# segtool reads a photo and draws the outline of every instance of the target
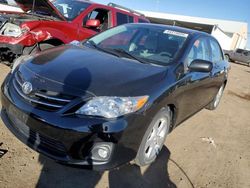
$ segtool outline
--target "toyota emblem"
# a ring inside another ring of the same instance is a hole
[[[24,94],[29,95],[33,90],[32,84],[29,82],[24,82],[22,86],[22,90]]]

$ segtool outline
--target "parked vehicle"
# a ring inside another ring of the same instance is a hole
[[[210,35],[202,32],[171,26],[148,24],[126,24],[103,32],[86,41],[81,45],[67,45],[47,50],[36,55],[23,57],[16,61],[11,73],[7,76],[1,88],[2,98],[2,118],[7,127],[21,140],[35,150],[63,164],[81,165],[95,169],[110,169],[133,160],[139,165],[146,165],[151,163],[155,160],[161,149],[168,133],[185,120],[204,108],[214,110],[218,105],[227,82],[229,64],[224,59],[223,53],[217,40]]]
[[[7,1],[5,0],[0,0],[0,4],[7,4]]]
[[[45,0],[35,0],[31,1],[21,0],[15,0],[16,3],[25,13],[17,13],[3,12],[0,15],[0,60],[10,63],[15,59],[21,55],[25,55],[50,48],[59,45],[68,43],[75,40],[82,40],[90,37],[101,31],[103,31],[109,28],[126,23],[137,22],[148,22],[148,20],[141,14],[137,12],[115,4],[111,3],[107,6],[87,1],[69,0],[55,0],[51,1]]]
[[[240,62],[248,64],[249,67],[250,65],[250,51],[242,49],[237,49],[233,51],[230,51],[224,50],[224,53],[227,60],[235,62],[236,60],[236,62]]]
[[[13,4],[9,4],[7,0],[0,0],[0,12],[3,11],[8,12],[6,11],[13,12],[23,12],[20,8],[15,6],[10,6]]]

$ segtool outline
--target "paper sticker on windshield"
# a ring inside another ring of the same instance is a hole
[[[169,30],[165,30],[164,32],[165,34],[169,34],[173,35],[187,38],[188,36],[188,34],[175,31]]]

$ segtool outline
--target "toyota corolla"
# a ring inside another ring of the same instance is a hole
[[[171,26],[148,24],[127,24],[106,31],[93,37],[79,45],[67,45],[45,51],[35,55],[22,57],[17,60],[11,72],[5,80],[1,88],[2,111],[1,115],[4,122],[16,137],[35,150],[63,164],[79,165],[95,169],[109,169],[132,161],[141,166],[150,164],[155,160],[165,142],[166,135],[185,120],[204,108],[214,110],[218,105],[227,82],[229,64],[224,59],[223,52],[217,40],[210,35],[202,32]]]

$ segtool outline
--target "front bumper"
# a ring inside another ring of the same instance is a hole
[[[24,46],[20,44],[16,44],[2,43],[0,41],[0,55],[2,55],[2,54],[7,52],[9,53],[11,52],[16,55],[21,55],[23,50]]]
[[[114,168],[122,164],[129,162],[135,158],[143,136],[147,128],[147,122],[150,122],[149,117],[141,114],[136,114],[110,121],[98,118],[91,118],[63,117],[55,112],[48,112],[37,109],[27,102],[23,100],[19,95],[13,92],[9,93],[10,88],[6,88],[9,81],[9,75],[1,88],[1,92],[2,110],[1,115],[4,123],[14,135],[31,148],[61,163],[71,165],[80,165],[91,169],[102,170]],[[106,161],[96,161],[91,159],[91,150],[96,143],[110,143],[112,146],[112,150],[111,157]]]
[[[1,39],[2,38],[4,38],[0,36],[0,62],[1,61],[12,63],[14,60],[15,59],[20,56],[23,52],[24,46],[22,44],[16,43],[8,43],[8,41],[2,40]]]
[[[31,48],[37,43],[32,34],[28,33],[27,33],[18,38],[0,35],[0,60],[4,61],[8,61],[12,62],[15,58],[23,54],[23,51],[25,47],[29,47]]]

